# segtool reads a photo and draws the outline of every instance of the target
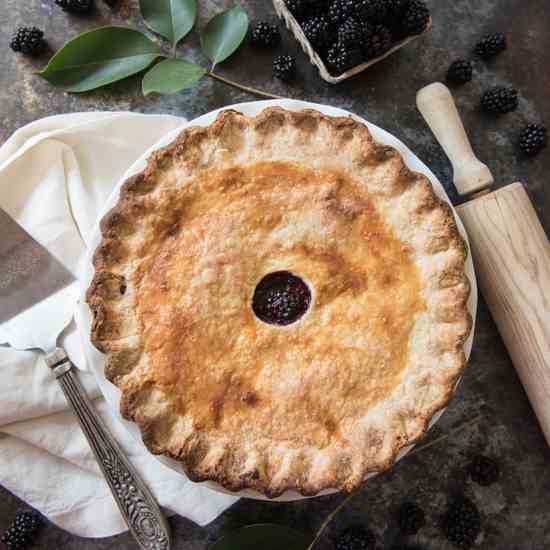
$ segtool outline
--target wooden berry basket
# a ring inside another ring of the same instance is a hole
[[[432,23],[431,16],[425,29],[421,34],[410,36],[394,44],[385,54],[362,63],[343,73],[337,76],[330,74],[324,62],[314,49],[304,33],[301,26],[288,9],[284,0],[272,0],[277,14],[285,22],[286,26],[294,36],[308,56],[312,64],[317,67],[321,77],[327,82],[332,84],[336,84],[353,76],[363,71],[372,65],[382,60],[414,40],[417,39],[430,30]]]

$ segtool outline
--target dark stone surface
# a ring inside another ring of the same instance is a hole
[[[550,200],[548,191],[549,151],[533,160],[523,160],[516,152],[517,133],[527,121],[549,118],[550,102],[550,38],[547,0],[430,1],[435,25],[431,33],[356,78],[335,88],[323,82],[285,31],[280,49],[297,55],[300,79],[289,87],[271,79],[271,53],[255,53],[246,46],[219,70],[228,77],[275,93],[346,108],[387,129],[408,144],[438,175],[454,200],[449,164],[415,109],[415,93],[420,87],[443,77],[451,60],[469,55],[476,40],[487,31],[505,30],[510,49],[493,62],[475,62],[474,81],[454,91],[478,156],[489,164],[500,185],[523,180],[547,232],[550,228]],[[416,499],[427,512],[428,526],[410,541],[432,548],[452,548],[442,537],[437,526],[448,496],[463,489],[477,504],[483,517],[483,535],[477,542],[477,548],[550,549],[550,453],[507,354],[482,300],[479,307],[474,349],[468,369],[455,399],[430,439],[449,433],[452,428],[480,415],[480,420],[444,441],[402,461],[395,469],[373,480],[344,508],[328,529],[318,548],[330,548],[330,538],[342,528],[354,522],[371,525],[379,541],[379,548],[388,547],[398,538],[391,512],[405,497]],[[112,14],[103,2],[94,18],[69,17],[53,5],[53,0],[2,0],[0,30],[0,141],[24,123],[50,114],[98,109],[172,113],[192,117],[231,103],[250,100],[255,98],[206,78],[195,88],[169,97],[141,97],[137,78],[88,95],[65,95],[31,74],[44,60],[29,61],[6,50],[10,34],[19,24],[35,24],[43,28],[53,49],[78,32],[104,23],[140,23],[135,1],[121,4]],[[203,549],[225,531],[254,522],[274,522],[313,531],[344,497],[339,495],[286,504],[242,500],[205,529],[178,517],[171,520],[175,536],[174,548]],[[49,524],[38,538],[35,548],[92,550],[136,548],[129,534],[101,540],[78,539]],[[521,97],[518,112],[489,119],[477,110],[481,90],[496,83],[517,86]],[[497,457],[502,469],[501,482],[489,488],[478,487],[466,480],[463,471],[470,452],[480,452]],[[0,489],[0,531],[7,526],[21,502]],[[242,1],[252,16],[274,15],[269,1]],[[199,25],[207,19],[209,12],[231,4],[223,0],[201,1]],[[180,47],[182,53],[202,62],[195,34]]]

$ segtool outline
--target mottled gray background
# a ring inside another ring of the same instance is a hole
[[[429,34],[358,77],[336,87],[324,83],[285,30],[279,52],[289,52],[297,56],[299,79],[289,87],[271,79],[271,53],[259,53],[246,46],[218,69],[225,76],[277,94],[344,107],[385,128],[409,145],[438,174],[454,201],[449,164],[415,109],[415,93],[420,87],[443,77],[451,60],[469,55],[478,37],[491,30],[506,31],[510,49],[492,62],[475,62],[474,81],[454,93],[478,155],[489,164],[500,184],[523,180],[547,232],[550,232],[549,159],[548,151],[533,160],[522,159],[516,152],[517,135],[525,122],[550,119],[550,21],[548,0],[431,0],[434,28]],[[330,548],[330,539],[341,529],[352,523],[368,524],[378,536],[379,548],[388,548],[398,540],[392,516],[395,507],[406,498],[416,498],[428,515],[428,527],[410,541],[432,549],[452,548],[440,535],[437,525],[448,496],[463,489],[477,503],[483,518],[483,535],[477,542],[477,548],[541,550],[550,546],[550,453],[483,300],[480,302],[474,348],[469,367],[455,399],[431,438],[438,437],[480,414],[480,420],[441,443],[402,461],[395,469],[375,479],[335,518],[319,548]],[[6,139],[18,126],[50,114],[101,109],[176,114],[191,118],[227,104],[256,99],[205,77],[197,87],[172,96],[142,98],[136,78],[87,95],[66,95],[31,74],[44,63],[44,59],[31,62],[7,49],[11,33],[20,24],[34,24],[42,28],[54,50],[82,30],[109,23],[132,23],[141,26],[135,0],[123,0],[114,12],[99,0],[99,12],[92,18],[70,17],[54,6],[52,0],[2,0],[0,15],[0,142]],[[205,529],[179,517],[171,520],[175,538],[174,549],[202,550],[226,531],[254,522],[274,522],[313,531],[342,499],[339,495],[288,504],[268,503],[242,500]],[[102,540],[78,539],[48,524],[39,535],[34,548],[94,550],[137,548],[128,534]],[[494,84],[514,85],[520,92],[520,108],[514,113],[496,118],[480,114],[478,104],[481,91]],[[469,454],[477,451],[496,457],[502,468],[501,482],[487,489],[470,484],[463,472]],[[0,487],[0,531],[8,526],[21,502]],[[252,18],[275,15],[268,0],[242,1]],[[199,25],[203,25],[209,14],[232,3],[228,0],[201,1]],[[205,63],[197,48],[198,40],[195,34],[180,47],[181,53]]]

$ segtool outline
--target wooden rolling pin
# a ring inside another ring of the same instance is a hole
[[[450,91],[442,83],[434,83],[420,90],[417,95],[417,106],[452,163],[455,185],[459,193],[468,199],[457,208],[468,233],[479,285],[540,423],[548,444],[550,445],[550,243],[522,184],[514,183],[492,192],[493,178],[488,167],[477,159],[473,152]]]

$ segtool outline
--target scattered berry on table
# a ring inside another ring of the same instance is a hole
[[[23,511],[18,513],[17,514],[14,523],[15,527],[28,534],[33,533],[39,528],[42,522],[40,516],[36,512],[30,511]]]
[[[362,40],[362,25],[354,18],[350,17],[342,24],[338,30],[338,41],[342,44],[348,46],[360,44]]]
[[[329,49],[327,57],[327,63],[331,72],[337,75],[339,75],[361,63],[362,59],[361,51],[357,45],[350,46],[337,42]]]
[[[503,33],[498,32],[485,36],[482,40],[478,42],[475,48],[475,53],[483,59],[489,59],[494,57],[506,50],[507,46],[506,38]]]
[[[443,528],[446,538],[457,547],[467,549],[471,547],[474,543],[481,531],[481,521],[479,512],[475,504],[465,497],[458,497],[449,507],[443,520]]]
[[[472,68],[472,64],[469,60],[458,59],[451,64],[448,70],[447,75],[447,81],[459,84],[468,82],[472,80],[473,71]]]
[[[402,15],[399,25],[401,35],[416,35],[422,33],[428,25],[430,17],[430,13],[428,8],[423,0],[410,0]]]
[[[347,529],[338,536],[335,541],[335,550],[374,550],[376,543],[375,535],[368,529],[358,526],[354,526]]]
[[[260,48],[269,49],[275,47],[280,41],[280,33],[277,26],[266,21],[258,21],[253,24],[251,32],[251,44],[256,47]]]
[[[295,60],[292,56],[288,55],[279,55],[274,59],[273,64],[273,72],[274,76],[285,82],[291,81],[295,78],[296,70],[296,65]]]
[[[330,5],[328,13],[330,21],[335,25],[339,25],[345,22],[349,17],[354,15],[355,11],[355,0],[333,0]]]
[[[46,44],[43,38],[43,31],[34,26],[32,27],[20,27],[13,36],[10,42],[10,48],[15,52],[20,52],[29,55],[36,55],[42,52],[45,48]]]
[[[488,89],[483,95],[481,101],[481,105],[484,110],[490,113],[495,113],[504,114],[515,110],[518,105],[518,92],[514,88],[498,86]]]
[[[527,155],[535,155],[547,146],[548,142],[548,134],[547,130],[543,125],[535,123],[530,123],[521,131],[519,143],[521,151]]]
[[[332,25],[327,17],[323,15],[318,15],[306,19],[302,25],[302,28],[306,37],[315,49],[320,50],[324,50],[328,48],[331,43],[333,43],[336,38],[333,25]]]
[[[34,512],[30,511],[25,511],[17,514],[15,519],[0,539],[7,549],[8,550],[22,550],[28,547],[32,540],[33,535],[37,531],[41,524],[40,516]]]
[[[398,510],[398,517],[397,517],[400,530],[404,535],[415,535],[426,524],[425,513],[418,505],[412,502],[404,502]]]
[[[482,486],[488,486],[498,481],[500,473],[498,465],[493,459],[482,455],[475,455],[472,459],[468,466],[468,473],[473,481]]]
[[[94,0],[55,0],[55,3],[65,11],[76,14],[84,14],[88,13],[92,11],[94,7]]]
[[[359,0],[356,4],[356,15],[360,18],[369,20],[376,23],[381,23],[385,21],[388,14],[387,4],[386,0]]]
[[[299,22],[305,15],[307,6],[305,0],[285,0],[286,7]]]
[[[385,25],[370,25],[367,23],[363,25],[363,34],[361,42],[361,47],[363,55],[365,59],[370,59],[378,57],[388,51],[392,44],[392,37],[391,32]]]

